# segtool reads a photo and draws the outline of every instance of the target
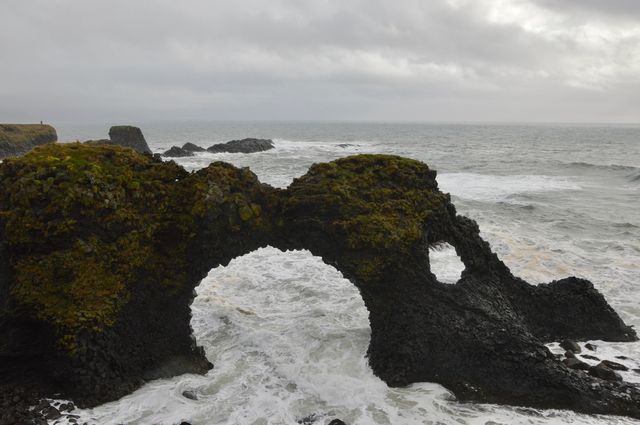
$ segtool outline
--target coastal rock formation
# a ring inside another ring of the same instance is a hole
[[[186,142],[182,147],[183,150],[190,152],[203,152],[207,151],[206,149],[196,145],[190,142]]]
[[[439,191],[434,172],[421,162],[389,155],[359,155],[313,166],[284,191],[260,183],[252,172],[218,161],[191,175],[173,162],[164,163],[119,147],[74,144],[44,146],[23,157],[0,164],[0,371],[13,388],[37,388],[40,395],[61,394],[83,407],[121,397],[148,380],[188,372],[204,372],[211,366],[191,336],[189,307],[197,285],[211,269],[268,244],[281,249],[307,249],[343,273],[359,289],[369,313],[372,335],[367,357],[374,373],[393,387],[428,381],[442,384],[463,400],[624,415],[640,418],[640,388],[567,367],[544,346],[545,342],[573,339],[637,340],[634,330],[626,325],[589,281],[571,277],[535,287],[512,275],[480,236],[476,222],[457,214],[448,195]],[[466,268],[456,285],[440,283],[429,268],[429,246],[444,242],[453,245]]]
[[[172,146],[171,148],[163,153],[162,156],[167,157],[185,157],[194,156],[193,152],[176,146]]]
[[[49,125],[35,124],[0,124],[0,160],[7,157],[21,156],[37,146],[49,143],[53,143],[57,141],[57,134],[55,128]]]
[[[130,126],[112,126],[109,131],[109,135],[110,139],[91,140],[84,143],[98,145],[117,145],[131,148],[140,153],[144,153],[151,154],[151,151],[141,131],[138,127]]]
[[[211,146],[206,150],[213,153],[229,152],[227,153],[251,153],[269,150],[274,148],[275,146],[272,140],[268,139],[245,138],[241,140],[233,140],[225,143],[217,144]]]

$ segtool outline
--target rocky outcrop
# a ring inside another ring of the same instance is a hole
[[[233,140],[225,143],[217,144],[211,146],[206,150],[213,153],[229,152],[227,153],[251,153],[269,150],[274,148],[275,146],[272,140],[268,139],[245,138],[241,140]]]
[[[203,152],[207,151],[206,149],[196,145],[190,142],[186,142],[182,147],[183,150],[190,152]]]
[[[194,156],[193,152],[176,146],[172,146],[171,148],[163,153],[162,156],[167,157],[185,157]]]
[[[189,305],[195,288],[211,269],[268,244],[283,249],[307,249],[341,271],[359,290],[368,309],[372,334],[367,356],[373,372],[392,387],[426,381],[442,383],[460,399],[640,417],[640,390],[634,386],[572,369],[551,354],[543,343],[568,339],[597,338],[629,342],[637,338],[589,282],[573,277],[534,287],[512,275],[480,236],[476,222],[458,215],[447,194],[439,192],[434,171],[417,161],[386,155],[360,155],[314,166],[284,191],[260,183],[253,173],[218,161],[191,175],[171,161],[166,163],[115,146],[47,145],[23,157],[0,164],[0,365],[11,372],[9,380],[12,387],[38,388],[37,394],[59,393],[84,407],[120,397],[150,379],[187,372],[203,372],[211,366],[191,337]],[[453,245],[466,267],[458,284],[450,285],[439,282],[429,267],[429,246],[444,242]]]
[[[151,151],[141,131],[138,127],[130,126],[112,126],[109,131],[109,135],[110,139],[91,140],[84,143],[98,145],[116,145],[131,148],[140,153],[144,153],[151,154]]]
[[[14,157],[23,155],[35,147],[41,145],[49,143],[53,143],[57,141],[57,134],[55,128],[49,125],[35,124],[0,124],[0,160],[7,157]]]

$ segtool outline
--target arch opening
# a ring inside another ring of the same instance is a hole
[[[429,260],[431,272],[434,274],[439,282],[447,284],[456,284],[461,278],[462,274],[465,270],[465,266],[460,257],[453,246],[446,242],[440,242],[429,246]]]
[[[243,399],[243,409],[251,408],[252,404],[261,403],[260,394],[271,396],[301,418],[322,406],[299,406],[299,400],[308,400],[352,397],[354,389],[345,384],[345,375],[354,377],[353,385],[374,381],[379,385],[379,379],[373,374],[365,356],[371,337],[368,312],[357,288],[336,269],[307,250],[284,251],[268,246],[235,258],[226,265],[213,268],[196,288],[196,296],[191,306],[192,315],[191,326],[198,345],[203,347],[208,359],[216,366],[209,373],[208,381],[192,390],[203,397],[214,396],[216,405],[238,405],[238,398]],[[223,384],[225,392],[218,391]]]

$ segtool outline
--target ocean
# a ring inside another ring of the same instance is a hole
[[[174,159],[188,170],[196,170],[218,160],[249,168],[265,183],[285,188],[293,179],[304,174],[311,164],[359,153],[388,153],[421,160],[437,171],[440,190],[450,193],[459,213],[477,220],[482,235],[514,274],[536,284],[572,275],[590,279],[627,323],[640,328],[640,126],[539,124],[535,125],[288,122],[201,122],[155,123],[138,123],[154,153],[189,142],[205,147],[240,137],[273,138],[276,149],[254,154],[221,154],[201,153],[194,157]],[[283,252],[269,246],[234,260],[226,267],[214,268],[198,287],[191,320],[196,338],[216,367],[204,376],[185,375],[149,383],[123,399],[86,410],[76,410],[82,424],[178,424],[183,420],[195,425],[234,424],[250,425],[289,424],[322,425],[337,417],[351,425],[390,424],[396,425],[433,424],[492,425],[501,424],[632,424],[640,421],[622,417],[585,415],[567,411],[543,410],[483,404],[460,403],[442,386],[432,383],[418,383],[405,388],[389,388],[370,371],[365,356],[370,336],[367,312],[356,288],[332,267],[305,251]],[[594,355],[640,369],[640,343],[591,342],[598,346]],[[443,247],[430,253],[434,270],[443,281],[455,283],[462,267],[452,249]],[[83,125],[55,124],[61,140],[105,139],[110,124]],[[624,379],[640,383],[638,372],[623,373]],[[187,399],[181,394],[187,390],[195,392],[197,400]]]

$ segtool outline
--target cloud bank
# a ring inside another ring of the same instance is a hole
[[[165,0],[4,0],[0,20],[0,121],[45,121],[205,119],[455,121],[640,122],[640,2],[633,0],[350,0],[244,0],[234,1],[187,0],[180,2]]]

